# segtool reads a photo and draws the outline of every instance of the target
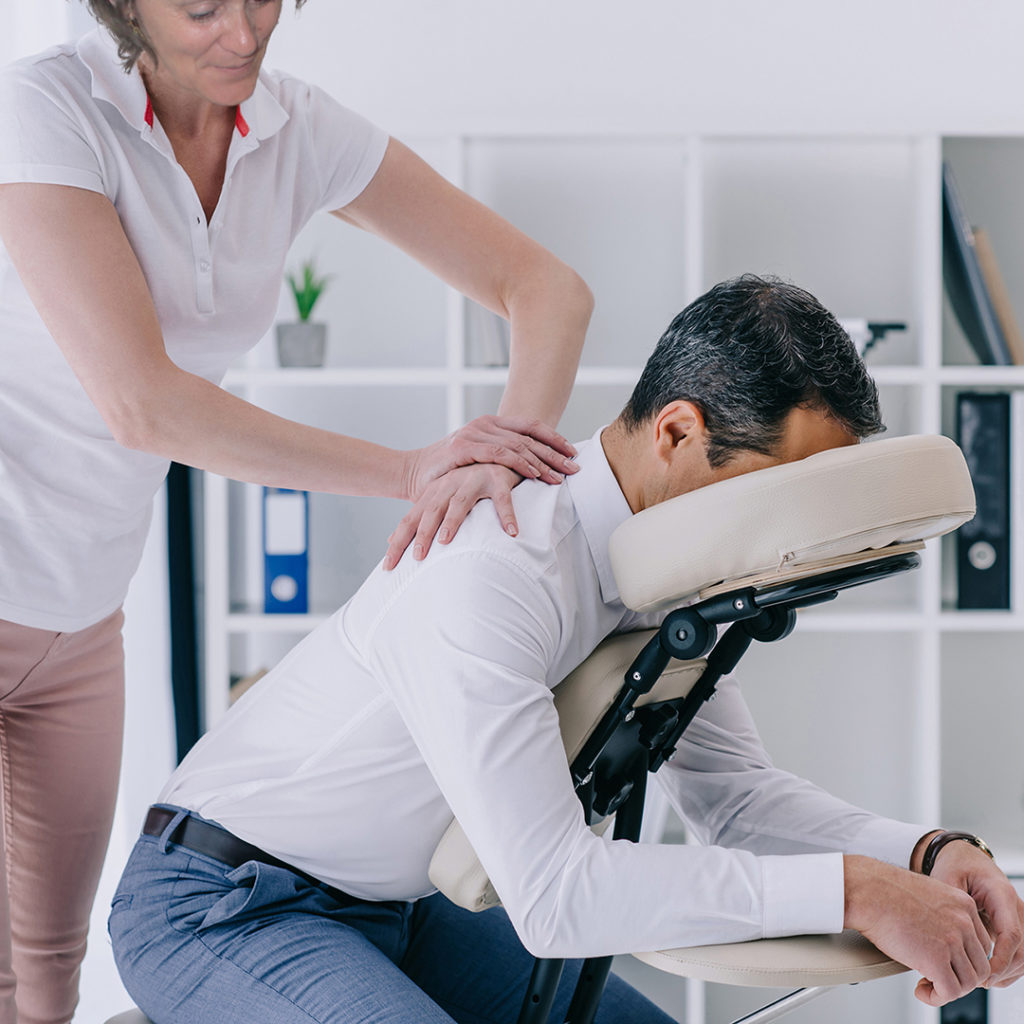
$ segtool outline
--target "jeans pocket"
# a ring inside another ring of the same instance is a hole
[[[133,901],[133,894],[125,893],[117,893],[112,899],[107,922],[107,931],[109,936],[111,933],[111,925],[114,917],[118,912],[122,912],[130,909]]]
[[[304,879],[285,869],[249,860],[224,876],[235,886],[209,907],[196,927],[196,931],[203,931],[229,922],[233,925],[271,915],[276,915],[290,909],[297,909],[300,903],[308,907],[310,895],[316,897],[321,895]]]

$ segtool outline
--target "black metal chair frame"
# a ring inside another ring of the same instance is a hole
[[[643,648],[625,674],[623,686],[570,767],[574,785],[590,824],[615,813],[614,839],[639,840],[648,774],[655,771],[675,753],[676,745],[704,702],[711,698],[720,679],[732,672],[752,641],[773,642],[788,636],[795,626],[797,609],[834,600],[840,591],[908,571],[920,565],[919,555],[906,551],[788,582],[736,589],[668,613],[656,635]],[[547,1024],[565,960],[536,959],[517,1024]],[[586,959],[563,1024],[593,1024],[611,965],[612,956]],[[651,689],[672,659],[693,660],[708,657],[705,671],[686,697],[634,707],[636,700]],[[719,638],[717,627],[729,626]]]

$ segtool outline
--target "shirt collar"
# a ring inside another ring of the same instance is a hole
[[[577,462],[581,469],[566,479],[581,528],[587,541],[600,583],[602,598],[607,604],[619,601],[619,591],[612,569],[608,550],[610,537],[616,528],[632,516],[632,512],[606,457],[601,440],[602,427],[586,442],[578,446]]]
[[[128,74],[123,71],[114,40],[105,30],[98,28],[84,35],[78,45],[78,55],[91,74],[93,97],[112,104],[130,125],[141,133],[151,131],[153,126],[152,107],[137,65]],[[236,118],[236,128],[239,135],[255,144],[276,134],[288,120],[289,116],[265,83],[266,72],[262,71],[253,94],[240,105]]]

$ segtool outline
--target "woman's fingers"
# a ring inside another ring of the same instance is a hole
[[[508,416],[497,416],[492,418],[496,425],[510,431],[527,436],[567,458],[573,458],[577,453],[575,447],[563,436],[558,431],[539,420]]]
[[[415,501],[423,496],[433,481],[458,468],[479,465],[501,466],[527,479],[538,479],[550,484],[560,484],[566,474],[575,472],[578,468],[572,457],[576,450],[560,434],[538,421],[482,416],[442,440],[409,454],[405,493]],[[536,434],[517,432],[511,426],[519,426]]]
[[[511,495],[512,488],[522,481],[522,476],[499,466],[482,464],[461,467],[444,474],[432,482],[407,515],[401,520],[390,538],[383,564],[385,571],[395,567],[411,544],[413,558],[419,560],[425,557],[435,539],[447,544],[455,535],[476,503],[484,498],[491,498],[504,531],[515,537],[518,531]]]
[[[495,480],[492,474],[492,487],[488,495],[491,499],[503,531],[513,537],[518,535],[518,527],[511,495],[512,489],[521,481],[506,474],[499,474]]]
[[[524,464],[538,471],[527,475],[545,477],[547,482],[560,482],[562,474],[574,472],[577,468],[573,460],[576,450],[561,434],[537,420],[508,417],[481,416],[451,435],[451,447],[459,465],[466,465],[472,462],[489,462],[506,466],[518,472],[523,473]]]
[[[388,539],[388,547],[383,560],[383,569],[392,570],[398,563],[411,542],[417,531],[420,516],[418,503],[413,509],[402,518]]]

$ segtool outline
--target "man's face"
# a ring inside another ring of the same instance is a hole
[[[857,444],[859,439],[833,418],[813,407],[796,407],[786,416],[781,440],[774,453],[769,455],[748,451],[739,451],[724,465],[715,468],[708,463],[703,444],[692,448],[670,466],[662,481],[663,491],[656,497],[656,501],[663,501],[703,486],[746,473],[799,460],[828,449]]]
[[[796,461],[828,449],[857,444],[860,440],[836,420],[818,409],[806,407],[795,407],[786,417],[781,441],[774,454],[768,455],[752,452],[740,452],[725,465],[716,469],[709,469],[719,480],[755,470]]]

